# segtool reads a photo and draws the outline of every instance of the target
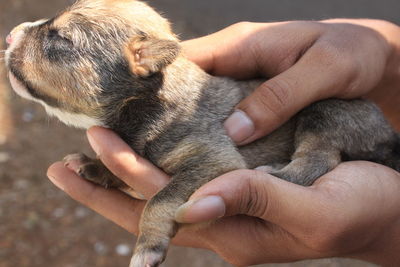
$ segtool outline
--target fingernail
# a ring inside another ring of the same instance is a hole
[[[239,143],[245,140],[250,137],[254,133],[255,129],[254,123],[252,121],[247,115],[246,113],[240,110],[237,110],[225,121],[224,126],[228,134],[235,143]]]
[[[100,151],[99,146],[96,140],[92,135],[90,131],[88,131],[87,134],[88,140],[92,148],[96,154],[96,155],[100,155]]]
[[[221,197],[217,196],[207,196],[207,197],[199,199],[189,201],[179,207],[175,215],[176,221],[182,223],[195,223],[208,221],[217,219],[223,217],[225,214],[225,210],[226,210],[224,201]]]
[[[64,187],[60,181],[54,176],[50,174],[47,174],[48,177],[53,184],[62,190],[65,191]]]

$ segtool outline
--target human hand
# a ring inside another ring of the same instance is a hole
[[[216,76],[227,76],[239,79],[246,79],[262,77],[270,78],[235,108],[244,112],[236,112],[224,123],[227,131],[234,141],[240,145],[249,143],[273,131],[301,109],[315,101],[327,98],[356,98],[371,93],[375,99],[384,104],[384,111],[389,112],[389,107],[398,109],[393,114],[400,112],[397,104],[400,98],[400,92],[394,84],[400,84],[400,75],[398,71],[400,64],[400,28],[388,22],[375,20],[342,20],[315,22],[243,23],[237,24],[211,35],[183,43],[187,56],[205,70]],[[400,124],[397,115],[392,117]]]
[[[206,226],[184,226],[173,241],[176,245],[205,248],[214,251],[230,263],[241,266],[260,263],[277,262],[285,262],[305,259],[337,256],[352,257],[389,265],[400,260],[398,254],[400,247],[400,206],[400,174],[390,169],[374,163],[362,162],[350,162],[342,164],[333,171],[323,176],[312,187],[303,187],[284,181],[262,172],[250,170],[240,170],[223,175],[200,188],[177,213],[177,221],[182,222],[201,222],[221,218]],[[60,162],[51,166],[48,172],[49,179],[73,198],[89,207],[133,233],[137,234],[139,220],[145,201],[135,200],[116,190],[107,190],[83,180]],[[96,127],[89,130],[89,139],[95,151],[106,166],[126,183],[136,189],[148,199],[168,182],[168,177],[145,160],[139,157],[117,136],[109,130]]]

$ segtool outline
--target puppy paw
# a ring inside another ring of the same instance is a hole
[[[76,173],[81,177],[88,180],[93,181],[97,176],[98,178],[99,174],[98,172],[99,168],[94,160],[86,156],[86,155],[82,153],[78,153],[76,154],[72,154],[67,156],[63,159],[64,163],[65,166],[70,169]]]
[[[135,251],[130,263],[129,267],[156,267],[160,266],[165,259],[166,255],[168,249],[169,241],[165,240],[158,243],[158,245],[142,244],[137,244]],[[139,242],[144,239],[138,238]]]
[[[78,173],[81,166],[87,163],[91,163],[91,159],[84,154],[82,153],[77,153],[75,154],[71,154],[66,156],[63,160],[65,166],[77,173]]]
[[[166,250],[155,247],[154,248],[144,249],[142,249],[138,251],[136,251],[131,260],[129,267],[159,267],[164,260],[166,255]]]
[[[84,179],[107,188],[113,187],[118,188],[126,188],[127,186],[120,180],[116,177],[102,164],[100,160],[90,158],[82,153],[77,153],[66,156],[63,161],[65,166],[77,174]]]

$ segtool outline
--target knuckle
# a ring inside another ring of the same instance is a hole
[[[342,74],[342,77],[346,77],[352,78],[356,77],[358,72],[360,68],[359,60],[355,57],[354,50],[355,48],[350,45],[345,43],[335,42],[328,40],[321,40],[314,46],[314,52],[321,64],[330,69],[335,73]]]
[[[100,158],[105,165],[106,165],[109,170],[114,173],[117,177],[122,178],[121,176],[124,176],[125,173],[129,172],[136,163],[135,159],[131,155],[124,153],[112,153]]]
[[[258,183],[259,179],[259,172],[254,172],[252,176],[254,177],[248,177],[248,188],[249,200],[247,203],[247,209],[249,213],[261,218],[267,213],[268,208],[268,202],[266,198],[266,195],[263,189]]]
[[[241,21],[230,26],[229,29],[234,33],[232,34],[236,34],[236,36],[245,36],[254,29],[254,23],[246,21]]]
[[[232,25],[232,27],[238,30],[246,30],[251,27],[253,23],[246,21],[240,21],[242,22],[238,22]]]
[[[331,66],[333,67],[338,66],[346,71],[350,70],[355,68],[355,61],[353,56],[352,49],[344,44],[335,43],[331,41],[327,40],[320,40],[315,47],[314,52],[318,55],[319,59],[329,67]]]
[[[242,175],[238,181],[241,192],[238,205],[238,208],[241,214],[245,214],[262,218],[266,213],[268,209],[268,202],[266,198],[266,194],[264,191],[264,187],[260,186],[258,174],[259,176],[259,172],[255,171],[250,171]]]
[[[352,44],[340,41],[335,41],[328,39],[321,39],[313,46],[313,55],[314,59],[318,60],[319,65],[326,71],[333,74],[337,77],[337,83],[335,87],[337,90],[341,90],[336,93],[340,94],[351,91],[355,88],[360,87],[362,70],[363,70],[363,60],[357,55],[356,50],[357,48]]]
[[[273,114],[280,119],[282,119],[282,112],[288,107],[290,97],[290,93],[293,88],[291,84],[292,83],[287,80],[281,79],[272,79],[265,83],[260,87],[258,91],[259,97],[256,98],[261,105],[265,109],[263,110],[269,111]]]

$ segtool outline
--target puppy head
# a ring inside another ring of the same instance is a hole
[[[10,80],[16,92],[22,96],[43,104],[48,112],[66,123],[85,128],[95,125],[104,125],[103,119],[106,107],[122,98],[131,98],[138,97],[153,89],[151,80],[160,73],[178,57],[180,50],[177,38],[171,31],[168,21],[143,2],[132,0],[81,0],[52,19],[38,21],[34,23],[24,23],[14,29],[7,40],[9,44],[6,54],[6,64],[10,72]]]

